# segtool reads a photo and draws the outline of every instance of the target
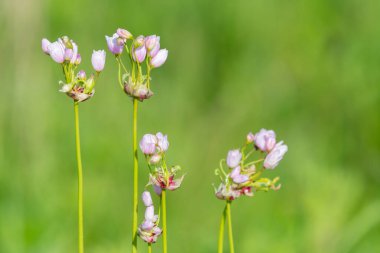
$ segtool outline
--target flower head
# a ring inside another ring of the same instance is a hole
[[[143,201],[146,207],[145,213],[144,220],[140,225],[138,228],[138,233],[141,239],[142,238],[145,242],[150,243],[155,243],[158,237],[162,232],[162,231],[158,226],[159,220],[158,215],[154,215],[154,209],[153,202],[152,200],[149,192],[145,191],[142,196]]]
[[[263,173],[266,169],[274,169],[279,163],[289,148],[281,142],[277,143],[272,148],[272,144],[275,139],[274,132],[262,129],[258,134],[254,135],[250,132],[246,137],[246,141],[240,149],[230,150],[228,153],[226,161],[228,168],[224,168],[225,166],[222,159],[219,166],[215,171],[215,173],[221,180],[219,187],[214,191],[217,198],[231,201],[243,196],[253,196],[255,192],[260,191],[276,190],[280,189],[281,185],[277,185],[279,178],[277,177],[272,180],[267,178],[261,177]],[[256,145],[251,145],[254,141]]]
[[[67,36],[64,36],[57,39],[55,42],[51,43],[46,39],[42,39],[42,50],[46,53],[56,62],[62,64],[63,71],[65,76],[65,82],[60,81],[61,89],[58,91],[65,93],[74,100],[78,102],[82,102],[89,99],[94,95],[95,77],[92,73],[89,78],[86,77],[86,73],[82,70],[77,73],[74,72],[81,61],[81,57],[79,53],[77,44]],[[96,70],[100,70],[104,68],[105,52],[100,50],[101,51],[94,51],[92,58],[93,65]]]

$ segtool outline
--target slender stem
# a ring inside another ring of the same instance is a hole
[[[132,252],[135,253],[137,252],[137,242],[138,210],[138,163],[137,142],[137,117],[138,101],[135,97],[133,100],[133,157],[134,161],[133,180],[133,213],[132,234]]]
[[[233,233],[232,230],[231,212],[231,201],[227,201],[226,206],[227,219],[228,227],[228,235],[229,239],[230,253],[234,253]]]
[[[75,121],[76,143],[76,152],[78,171],[78,249],[79,253],[83,253],[84,251],[83,226],[83,181],[82,164],[81,159],[80,138],[79,125],[79,121],[78,102],[74,102]]]
[[[167,228],[166,221],[167,223],[166,216],[166,189],[163,189],[161,195],[161,201],[162,215],[162,219],[163,237],[163,253],[167,253]]]
[[[223,244],[224,234],[224,230],[226,215],[226,208],[228,207],[225,207],[221,216],[220,223],[219,233],[218,248],[218,253],[223,253]]]
[[[121,68],[120,60],[117,56],[116,59],[118,62],[118,78],[119,84],[122,90],[124,90],[123,84],[122,83]]]
[[[152,253],[152,246],[150,242],[148,245],[148,253]]]

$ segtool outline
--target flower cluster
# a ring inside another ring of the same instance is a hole
[[[152,69],[157,68],[164,64],[168,55],[168,50],[164,49],[160,49],[160,36],[152,35],[145,37],[140,35],[135,38],[133,36],[129,31],[120,28],[111,36],[113,37],[106,36],[107,45],[111,53],[115,55],[119,65],[119,82],[122,88],[128,95],[141,101],[147,99],[153,95],[153,93],[150,89],[150,79],[151,81],[150,73]],[[130,71],[128,71],[122,60],[121,55],[124,50],[127,52],[130,63]],[[125,73],[121,76],[121,69],[122,67]],[[145,69],[146,74],[143,74]]]
[[[142,195],[142,199],[144,204],[146,208],[145,214],[145,218],[143,222],[138,228],[138,233],[141,239],[142,238],[145,242],[150,243],[155,243],[157,240],[158,236],[160,236],[162,232],[162,230],[158,227],[159,221],[159,216],[154,214],[154,208],[152,199],[150,194],[148,191],[144,191]]]
[[[78,102],[82,102],[92,97],[95,91],[94,87],[95,85],[95,79],[104,68],[106,55],[104,50],[93,51],[92,58],[92,65],[96,72],[96,74],[91,74],[87,79],[86,73],[82,70],[78,71],[75,75],[75,71],[81,62],[81,57],[79,53],[77,44],[66,36],[63,36],[56,41],[51,43],[47,38],[42,39],[42,48],[43,52],[50,56],[54,61],[62,65],[65,78],[65,82],[60,81],[61,87],[60,91],[66,94]]]
[[[275,132],[271,130],[261,129],[257,134],[248,133],[245,144],[240,149],[230,150],[227,155],[227,158],[221,160],[219,168],[215,169],[215,174],[219,176],[221,180],[221,183],[215,191],[216,197],[223,200],[233,200],[243,195],[252,196],[257,191],[268,191],[269,189],[278,190],[282,185],[276,185],[279,180],[278,176],[272,180],[260,177],[265,170],[274,169],[279,163],[289,148],[281,141],[276,143],[276,137]],[[227,171],[223,168],[225,163],[228,168]],[[252,159],[255,155],[256,159]]]
[[[174,190],[178,188],[181,184],[184,176],[178,179],[174,179],[178,171],[181,169],[180,166],[176,166],[168,167],[166,163],[165,153],[168,150],[169,144],[167,136],[159,132],[155,135],[151,134],[145,134],[141,140],[139,145],[142,152],[144,153],[147,160],[150,171],[150,178],[149,183],[153,185],[155,192],[160,196],[162,189]]]

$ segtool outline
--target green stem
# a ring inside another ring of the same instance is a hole
[[[138,210],[138,163],[137,142],[137,117],[138,101],[135,97],[133,100],[133,157],[134,161],[133,180],[133,213],[132,234],[132,252],[135,253],[137,252],[137,242]]]
[[[162,215],[162,219],[163,237],[163,253],[167,253],[167,228],[166,221],[167,223],[166,216],[166,189],[163,189],[161,195],[161,201]]]
[[[152,253],[152,246],[150,242],[148,245],[148,253]]]
[[[224,234],[224,230],[226,215],[226,207],[225,207],[221,216],[219,232],[218,249],[218,253],[223,253],[223,244]]]
[[[231,201],[227,201],[226,206],[227,219],[228,227],[228,235],[229,239],[230,253],[234,253],[233,233],[232,230],[231,212]]]
[[[84,251],[83,226],[83,179],[82,164],[81,157],[80,140],[79,125],[79,121],[78,102],[74,102],[75,121],[76,143],[76,152],[78,171],[78,249],[79,253],[83,253]]]
[[[118,63],[118,78],[119,84],[122,90],[124,90],[124,87],[122,83],[121,68],[121,66],[120,61],[118,57],[116,57],[116,59]]]

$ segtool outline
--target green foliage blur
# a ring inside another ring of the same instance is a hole
[[[136,34],[156,34],[161,36],[161,46],[170,50],[166,65],[152,72],[152,88],[156,95],[139,106],[139,139],[145,133],[163,132],[169,135],[170,147],[167,158],[173,164],[181,164],[186,175],[182,188],[168,194],[168,222],[169,252],[186,253],[216,252],[219,219],[225,203],[215,198],[212,184],[218,182],[214,170],[227,151],[240,145],[249,131],[257,132],[260,128],[275,129],[279,139],[288,143],[289,151],[278,168],[265,174],[269,177],[281,176],[282,189],[278,192],[258,193],[254,198],[241,198],[232,204],[232,213],[236,252],[285,253],[302,252],[347,253],[380,252],[380,116],[380,28],[379,24],[380,2],[367,0],[242,0],[144,1],[34,0],[2,0],[0,4],[0,123],[0,253],[48,253],[77,252],[77,178],[75,150],[73,102],[59,91],[58,81],[64,79],[60,67],[41,52],[40,43],[43,36],[52,41],[65,34],[77,42],[82,58],[81,67],[88,72],[92,70],[90,58],[93,49],[106,49],[105,35],[110,35],[120,26]],[[85,187],[85,251],[93,253],[110,253],[129,252],[131,247],[132,161],[131,140],[132,102],[120,89],[117,82],[117,65],[113,56],[107,52],[106,66],[96,86],[96,94],[90,101],[80,104],[80,120]],[[140,159],[140,192],[147,182],[148,170],[144,160]],[[139,239],[140,252],[146,252],[146,245]],[[161,242],[153,247],[153,252],[161,252]]]

